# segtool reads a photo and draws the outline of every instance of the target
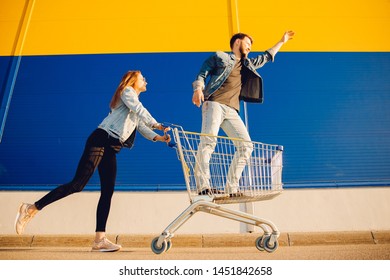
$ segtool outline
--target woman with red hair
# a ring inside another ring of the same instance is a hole
[[[110,105],[110,113],[92,133],[88,138],[75,175],[73,180],[54,189],[33,204],[23,203],[19,207],[15,223],[15,227],[17,234],[22,234],[26,225],[34,216],[39,211],[48,205],[71,194],[82,191],[92,176],[96,168],[98,169],[101,185],[101,193],[97,209],[96,220],[96,233],[94,242],[92,247],[92,251],[109,252],[121,250],[121,246],[113,243],[106,238],[105,231],[115,184],[117,168],[116,154],[120,151],[122,147],[131,147],[133,143],[136,131],[138,131],[147,139],[154,141],[170,142],[170,137],[165,133],[167,128],[157,122],[139,100],[140,93],[146,91],[147,82],[140,71],[129,71],[124,75],[111,100]],[[165,135],[160,135],[154,132],[153,129],[163,130]]]

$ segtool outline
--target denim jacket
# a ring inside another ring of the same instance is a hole
[[[122,93],[119,105],[110,112],[106,118],[102,121],[98,127],[106,131],[111,136],[119,139],[123,143],[127,140],[136,128],[146,139],[152,140],[157,134],[151,128],[158,123],[157,122],[139,100],[138,95],[132,87],[126,87]]]
[[[232,53],[229,54],[224,52],[218,51],[205,60],[195,80],[192,84],[194,90],[199,88],[203,89],[205,100],[206,100],[217,90],[221,87],[232,71],[235,64],[235,55]],[[271,60],[273,61],[274,57],[272,50],[269,50],[253,58],[246,58],[243,62],[243,81],[240,96],[240,100],[250,102],[263,103],[263,84],[262,77],[255,71]],[[205,87],[205,82],[208,77],[210,78],[206,86]]]

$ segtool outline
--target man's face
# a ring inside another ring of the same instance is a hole
[[[241,54],[243,58],[247,57],[251,50],[251,45],[252,47],[251,40],[247,37],[243,38],[245,39],[240,40],[240,45],[239,49]]]

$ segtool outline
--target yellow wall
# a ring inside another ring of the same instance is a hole
[[[31,15],[31,22],[26,28],[25,42],[19,54],[26,55],[112,53],[156,52],[198,52],[220,50],[229,50],[228,42],[234,29],[251,34],[255,40],[253,51],[261,51],[273,45],[281,36],[284,31],[290,29],[296,31],[294,42],[285,46],[282,51],[390,51],[390,0],[320,0],[316,1],[300,0],[263,1],[257,0],[173,0],[166,2],[158,0],[145,1],[114,0],[110,1],[98,0],[25,0],[0,0],[0,55],[18,55],[15,51],[15,43],[24,9],[30,4],[31,9],[26,12]],[[234,26],[234,15],[232,18],[232,7],[236,4],[239,17],[238,27]]]

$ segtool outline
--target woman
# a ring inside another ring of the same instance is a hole
[[[142,104],[139,100],[139,93],[146,91],[147,82],[140,71],[129,71],[123,77],[110,102],[110,113],[102,122],[95,131],[92,132],[87,141],[75,175],[72,181],[66,184],[60,186],[50,192],[33,204],[23,203],[20,205],[15,222],[15,227],[17,234],[22,234],[26,225],[34,216],[39,211],[48,205],[73,193],[82,191],[92,176],[96,168],[98,169],[101,185],[101,194],[97,209],[96,234],[92,249],[94,251],[108,252],[121,250],[121,246],[113,243],[107,239],[105,235],[106,225],[110,209],[111,200],[114,190],[117,168],[116,154],[120,151],[123,146],[131,146],[137,129],[145,138],[154,141],[170,142],[170,136],[165,133],[167,129],[156,121]],[[154,132],[153,129],[164,130],[164,135],[160,135]]]

